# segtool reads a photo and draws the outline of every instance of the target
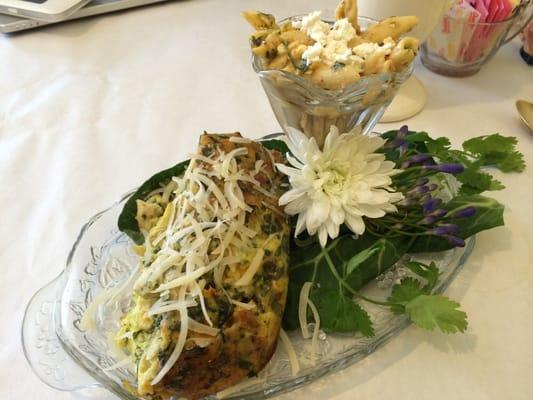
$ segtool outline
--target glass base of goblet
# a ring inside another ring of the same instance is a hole
[[[405,120],[414,116],[422,111],[427,101],[427,92],[425,88],[418,78],[411,76],[401,87],[390,105],[379,122],[382,123],[391,123]]]

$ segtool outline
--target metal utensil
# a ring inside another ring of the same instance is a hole
[[[529,128],[532,133],[533,131],[533,103],[523,100],[518,100],[516,103],[516,107],[520,117],[523,123]]]

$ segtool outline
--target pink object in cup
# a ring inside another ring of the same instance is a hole
[[[533,18],[533,0],[522,0],[516,8],[516,0],[457,0],[443,18],[441,22],[422,46],[421,51],[421,61],[429,69],[437,73],[450,76],[467,76],[477,73],[485,63],[490,60],[501,46],[507,43],[518,34],[523,27]]]

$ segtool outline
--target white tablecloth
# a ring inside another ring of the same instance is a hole
[[[194,149],[201,131],[221,132],[239,130],[251,138],[280,130],[249,62],[248,27],[238,15],[241,10],[251,8],[263,9],[279,15],[297,14],[328,5],[331,12],[335,1],[228,1],[200,0],[173,2],[11,36],[0,37],[0,250],[2,274],[0,281],[0,366],[0,399],[114,399],[113,395],[97,390],[73,394],[54,391],[35,378],[24,359],[19,337],[24,308],[31,294],[62,271],[68,251],[82,223],[154,172],[171,165]],[[413,128],[450,136],[455,144],[471,136],[496,132],[517,137],[529,167],[525,173],[500,176],[508,188],[493,195],[506,204],[506,226],[479,235],[474,254],[447,293],[460,301],[469,315],[469,330],[463,335],[447,336],[410,327],[365,360],[280,398],[303,399],[529,399],[533,398],[533,284],[531,246],[533,242],[533,139],[518,120],[513,103],[519,98],[533,99],[533,69],[521,61],[518,54],[519,42],[514,42],[503,49],[478,75],[460,80],[433,75],[419,65],[416,72],[430,92],[427,109],[407,123]]]

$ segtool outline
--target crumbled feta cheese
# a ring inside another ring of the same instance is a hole
[[[388,54],[393,50],[396,45],[396,42],[390,37],[389,37],[385,39],[382,46],[383,49],[388,50]]]
[[[389,55],[396,44],[391,38],[387,38],[381,46],[375,43],[362,43],[352,49],[348,43],[358,35],[351,23],[346,18],[338,20],[331,26],[321,20],[322,11],[315,11],[303,17],[301,21],[293,22],[293,27],[306,33],[315,43],[307,48],[301,56],[308,64],[319,61],[329,65],[333,65],[339,63],[361,67],[365,59],[372,54],[381,53],[385,55]]]
[[[392,51],[395,46],[395,42],[389,37],[384,40],[383,45],[380,45],[376,43],[363,43],[358,45],[353,48],[353,53],[358,56],[364,59],[375,53],[382,53],[385,55],[389,55]]]
[[[356,32],[354,28],[348,19],[344,18],[336,21],[333,26],[330,33],[329,38],[338,41],[342,41],[347,43],[355,37],[356,37]]]
[[[325,22],[321,20],[322,11],[315,11],[306,16],[302,17],[301,27],[300,29],[308,34],[308,36],[314,40],[318,43],[325,45],[327,42],[328,35],[330,31],[330,26]]]
[[[302,58],[306,60],[308,64],[309,63],[316,62],[320,61],[323,49],[323,48],[322,44],[317,42],[313,45],[307,47],[307,48],[302,55]]]
[[[358,45],[353,48],[353,53],[358,56],[364,59],[375,52],[379,50],[379,45],[375,43],[363,43]]]

